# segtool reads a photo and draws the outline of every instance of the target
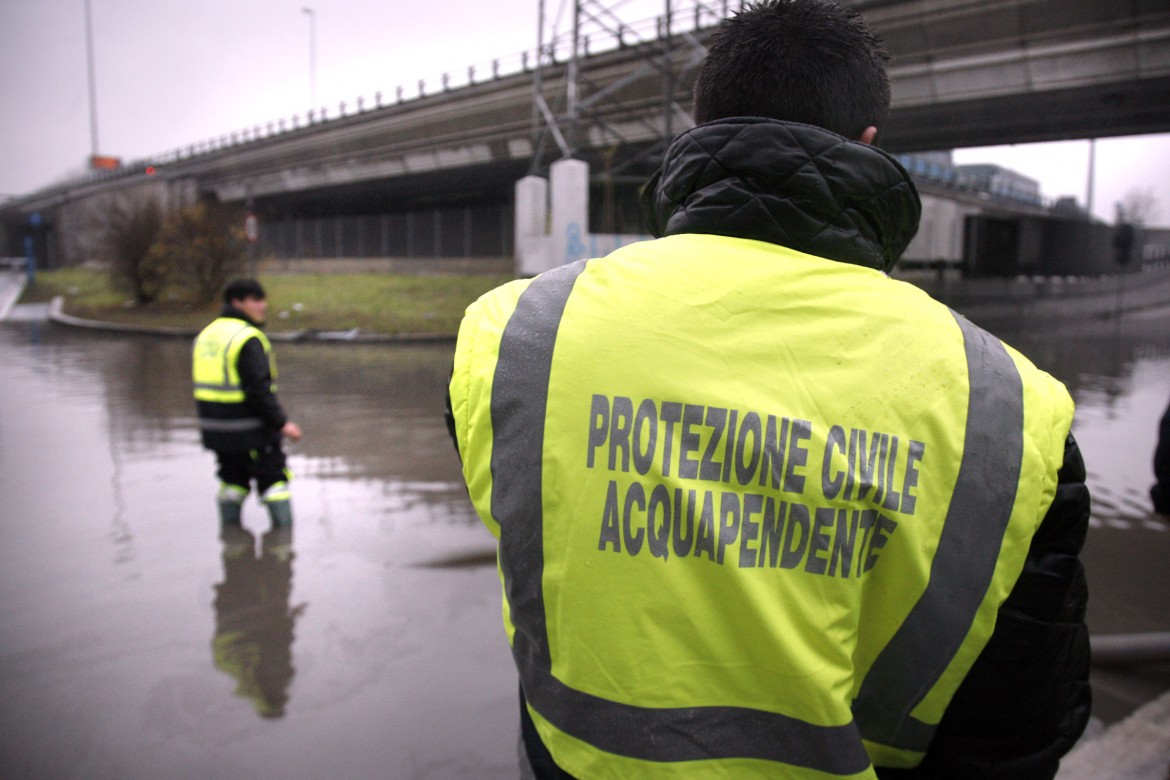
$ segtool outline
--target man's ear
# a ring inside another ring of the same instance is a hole
[[[862,133],[858,140],[862,143],[867,144],[872,144],[877,134],[877,128],[873,126],[868,126]]]

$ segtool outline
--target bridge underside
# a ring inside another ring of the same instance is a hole
[[[898,152],[1135,135],[1166,132],[1170,127],[1170,81],[1169,77],[1148,80],[1089,86],[1075,89],[1025,93],[907,107],[895,108],[877,142],[887,149]]]
[[[505,160],[463,168],[454,168],[391,178],[375,179],[347,184],[271,194],[256,199],[256,207],[272,215],[298,213],[307,216],[320,216],[346,213],[363,214],[433,208],[437,206],[471,206],[482,203],[510,202],[515,182],[526,174],[528,164],[524,161]]]

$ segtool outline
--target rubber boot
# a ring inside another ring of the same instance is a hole
[[[282,481],[269,486],[261,495],[261,501],[267,506],[271,522],[272,529],[291,527],[292,523],[291,505],[290,500],[291,496],[288,481]]]
[[[230,500],[221,499],[217,500],[221,528],[232,527],[240,527],[242,524],[242,503]]]
[[[291,502],[287,499],[268,501],[266,503],[271,522],[271,529],[291,528],[292,524]]]
[[[224,558],[234,558],[254,550],[254,538],[250,532],[243,528],[241,520],[242,504],[248,492],[247,488],[222,482],[217,494],[220,525],[219,537],[224,546]]]
[[[270,515],[271,525],[270,531],[264,535],[262,542],[263,553],[285,563],[290,562],[292,557],[292,520],[291,505],[287,483],[278,483],[267,490],[262,497]]]
[[[217,502],[221,529],[229,527],[241,527],[242,504],[249,490],[240,486],[224,483],[220,486],[217,496]]]

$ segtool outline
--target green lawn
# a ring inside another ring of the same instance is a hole
[[[371,334],[428,334],[455,335],[465,307],[483,293],[511,279],[508,275],[469,275],[307,274],[260,276],[269,300],[267,331],[272,332],[312,330],[323,331],[357,330]],[[108,273],[97,269],[71,268],[37,273],[35,284],[26,290],[21,302],[46,302],[58,295],[65,296],[64,312],[81,318],[168,328],[200,328],[217,315],[219,303],[199,308],[186,303],[162,301],[138,307],[110,286]]]

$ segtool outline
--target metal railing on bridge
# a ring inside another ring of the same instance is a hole
[[[574,35],[569,32],[557,33],[548,41],[536,47],[458,69],[421,77],[389,89],[340,101],[336,106],[321,106],[200,140],[128,162],[115,169],[94,170],[49,186],[45,190],[64,189],[139,175],[153,175],[165,166],[291,133],[306,132],[325,124],[346,120],[374,111],[378,111],[512,76],[533,74],[539,67],[563,64],[572,59],[574,39],[578,57],[585,57],[644,44],[676,35],[713,27],[732,12],[743,7],[745,0],[668,0],[669,15],[660,15],[626,23],[613,14],[597,11],[591,14],[594,23]]]

